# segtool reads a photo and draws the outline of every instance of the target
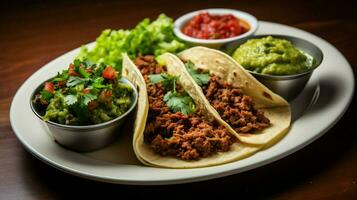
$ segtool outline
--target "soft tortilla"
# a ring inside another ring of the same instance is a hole
[[[231,147],[230,151],[226,152],[220,152],[206,158],[195,161],[186,161],[170,156],[161,156],[153,152],[149,145],[144,143],[144,134],[149,107],[148,96],[144,79],[137,67],[125,53],[123,56],[123,75],[137,85],[139,91],[138,102],[134,127],[133,144],[134,151],[136,156],[143,164],[151,166],[171,168],[191,168],[204,167],[226,163],[238,160],[249,156],[259,150],[259,147],[241,143],[234,143]],[[191,87],[187,87],[187,79],[180,79],[182,85],[186,91],[193,94],[196,105],[205,111],[207,116],[211,120],[217,120],[214,115],[206,108],[210,108],[205,104],[201,104],[203,102]],[[176,74],[180,71],[175,70],[177,65],[172,63],[172,56],[162,58],[167,64],[168,73]],[[176,57],[173,57],[177,60],[180,60]]]
[[[271,124],[270,126],[262,131],[251,134],[239,134],[232,129],[225,121],[221,120],[225,127],[229,129],[231,133],[236,135],[240,141],[251,144],[260,145],[269,145],[275,142],[285,134],[288,132],[291,121],[291,111],[288,102],[281,97],[274,93],[258,81],[239,64],[228,55],[220,51],[211,49],[204,47],[193,47],[182,52],[178,55],[181,59],[186,61],[189,60],[194,63],[197,68],[209,70],[209,73],[217,75],[235,86],[240,88],[243,93],[251,97],[255,102],[255,107],[261,109],[265,112],[265,116],[270,120]],[[210,109],[215,116],[215,118],[220,118],[219,114],[210,104],[203,93],[201,88],[195,82],[186,69],[183,62],[176,61],[171,64],[176,65],[175,69],[182,70],[180,73],[184,79],[189,80],[188,86],[194,88],[197,95],[192,96],[193,98],[199,95],[201,100],[205,101],[205,104],[209,105]],[[163,56],[174,59],[177,57],[168,53]]]

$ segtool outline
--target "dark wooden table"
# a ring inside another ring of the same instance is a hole
[[[109,184],[91,181],[76,177],[57,170],[43,163],[24,150],[12,131],[9,121],[9,107],[17,88],[33,73],[46,63],[64,53],[81,45],[93,41],[104,28],[131,28],[142,19],[146,17],[154,18],[162,12],[174,18],[193,10],[212,7],[223,7],[239,9],[251,13],[261,20],[272,21],[290,25],[313,33],[325,39],[337,47],[346,57],[353,67],[356,75],[357,59],[356,49],[357,43],[356,5],[351,2],[342,1],[330,3],[323,1],[268,1],[225,1],[221,0],[191,1],[133,1],[123,2],[71,0],[59,1],[4,1],[0,7],[0,158],[0,199],[66,199],[73,196],[86,197],[112,197],[117,199],[125,195],[136,197],[154,196],[184,198],[193,194],[199,195],[205,193],[218,197],[229,194],[234,195],[238,198],[248,197],[255,198],[290,199],[348,199],[357,198],[357,140],[353,116],[356,105],[352,104],[340,122],[322,137],[307,147],[281,160],[260,168],[232,176],[204,182],[172,186],[130,186]]]

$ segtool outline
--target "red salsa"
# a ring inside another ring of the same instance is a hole
[[[200,13],[194,17],[186,24],[182,30],[184,34],[195,38],[204,39],[221,39],[234,37],[243,34],[249,30],[249,25],[244,21],[237,18],[231,14],[221,15],[211,15],[206,12],[202,12],[204,13]]]

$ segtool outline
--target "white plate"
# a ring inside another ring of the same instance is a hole
[[[91,153],[82,154],[73,152],[61,147],[54,142],[40,122],[32,112],[29,105],[30,94],[37,85],[49,78],[68,65],[79,51],[79,48],[71,51],[47,64],[27,79],[17,92],[13,100],[10,111],[10,118],[12,127],[16,135],[27,150],[44,162],[61,170],[82,177],[107,182],[127,184],[170,184],[205,180],[229,175],[246,171],[270,163],[286,156],[302,148],[322,135],[338,121],[346,110],[352,98],[354,89],[354,79],[352,69],[342,54],[334,47],[324,40],[304,31],[283,25],[265,22],[261,22],[257,34],[284,34],[303,38],[319,46],[324,53],[324,60],[320,67],[315,71],[303,93],[291,103],[294,121],[290,131],[283,139],[273,146],[245,159],[235,162],[218,166],[195,169],[167,169],[147,167],[139,163],[134,156],[131,145],[131,130],[127,127],[127,134],[122,133],[122,138],[116,143],[104,149]]]

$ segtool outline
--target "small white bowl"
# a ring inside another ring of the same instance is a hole
[[[245,12],[239,11],[239,10],[219,8],[213,9],[205,9],[191,12],[184,15],[175,20],[174,25],[174,32],[178,38],[192,45],[197,46],[204,46],[212,48],[218,48],[227,43],[235,41],[249,36],[255,33],[258,27],[258,22],[256,18],[250,14]],[[246,33],[234,37],[222,39],[202,39],[194,38],[184,34],[181,29],[195,16],[203,12],[208,12],[209,14],[216,15],[231,14],[249,24],[250,28]]]

